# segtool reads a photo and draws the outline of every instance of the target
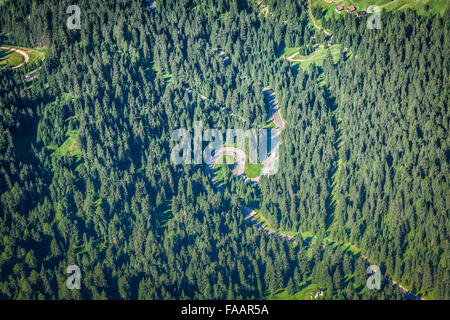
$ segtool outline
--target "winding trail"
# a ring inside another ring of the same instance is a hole
[[[315,19],[312,13],[311,4],[311,0],[308,0],[308,13],[311,21],[315,27],[316,28],[321,31],[323,31],[326,35],[331,36],[333,35],[325,29],[320,26]]]
[[[0,49],[16,52],[20,54],[24,57],[24,62],[23,62],[20,64],[11,68],[12,69],[16,69],[21,67],[29,62],[29,55],[24,51],[16,48],[4,46],[3,45]]]
[[[268,175],[276,173],[278,166],[278,154],[280,142],[279,139],[281,132],[285,127],[285,122],[282,117],[279,105],[278,105],[274,91],[268,87],[263,87],[262,90],[266,102],[269,103],[269,118],[275,123],[275,129],[271,131],[271,141],[272,149],[269,153],[267,158],[263,162],[263,166],[260,177],[249,179],[244,175],[246,159],[246,155],[244,151],[235,147],[228,147],[222,146],[216,153],[213,158],[207,166],[207,171],[212,178],[213,183],[220,192],[224,193],[224,185],[219,185],[214,174],[214,167],[224,156],[229,155],[234,157],[236,164],[233,170],[233,175],[242,177],[246,180],[250,180],[258,183],[261,175]],[[251,224],[258,229],[268,234],[294,243],[298,243],[296,238],[288,234],[270,229],[257,220],[259,213],[247,206],[242,206],[242,210],[244,214],[244,220]],[[384,274],[384,278],[391,282],[394,287],[398,287],[405,295],[408,299],[415,300],[424,300],[424,298],[416,295],[411,292],[399,283],[393,280],[388,274]],[[228,58],[223,51],[218,51],[219,55],[224,61]],[[222,107],[223,110],[232,116],[234,115],[226,109]],[[207,98],[201,95],[201,99],[214,102]],[[362,256],[371,263],[374,263],[368,257]],[[271,224],[260,215],[259,217],[270,225]],[[319,28],[329,35],[331,35],[326,30]],[[308,1],[310,12],[310,4],[311,0]],[[291,58],[299,52],[290,57]]]
[[[278,169],[278,156],[281,132],[285,126],[285,122],[282,118],[280,108],[276,100],[275,93],[268,87],[263,87],[262,90],[264,97],[269,106],[269,119],[273,121],[276,129],[270,130],[270,150],[268,150],[267,157],[261,162],[262,166],[260,176],[253,178],[247,178],[244,173],[245,170],[246,156],[245,152],[238,148],[223,146],[217,151],[212,160],[208,165],[212,170],[216,164],[222,164],[220,161],[226,154],[235,158],[236,165],[233,171],[233,175],[237,176],[241,176],[246,180],[252,181],[258,183],[262,175],[263,176],[267,176],[275,174]],[[232,116],[232,113],[227,113]]]
[[[219,160],[222,160],[224,156],[231,156],[235,159],[236,163],[235,167],[233,170],[233,175],[238,176],[244,175],[246,158],[245,152],[238,148],[232,147],[226,147],[222,146],[216,153],[213,158],[209,165],[212,169],[216,164],[221,164],[223,163]]]
[[[244,220],[245,220],[255,226],[258,230],[262,230],[270,235],[280,237],[278,238],[285,239],[292,242],[297,243],[297,241],[295,237],[288,235],[284,233],[272,230],[266,227],[259,222],[257,220],[257,212],[247,206],[243,206],[242,208],[244,213]],[[261,219],[263,219],[262,216]]]
[[[298,62],[296,61],[301,62],[305,60],[303,59],[295,59],[293,58],[299,54],[298,50],[297,52],[290,56],[286,58],[287,61],[292,62]]]

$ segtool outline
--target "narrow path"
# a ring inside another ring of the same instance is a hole
[[[24,57],[24,62],[23,62],[20,64],[11,68],[12,69],[16,69],[21,67],[29,62],[29,55],[24,51],[16,48],[4,46],[3,45],[0,49],[16,52],[20,54]]]
[[[302,62],[306,60],[307,59],[292,59],[287,61],[291,62]]]
[[[276,100],[276,96],[272,89],[268,87],[264,87],[262,91],[270,107],[269,110],[269,118],[273,121],[275,125],[275,129],[270,131],[271,139],[271,150],[270,150],[267,158],[263,160],[261,172],[261,175],[272,175],[276,173],[278,169],[278,156],[280,141],[280,136],[285,126],[284,120],[282,119],[281,110]]]
[[[311,0],[308,0],[308,13],[311,21],[316,28],[317,29],[324,32],[326,35],[331,36],[332,36],[332,34],[320,26],[319,26],[314,17],[312,13],[311,4]]]
[[[274,136],[278,137],[274,147],[269,154],[269,155],[263,162],[262,176],[264,168],[272,172],[278,164],[279,135],[286,125],[281,114],[280,108],[277,103],[275,93],[268,87],[263,87],[262,91],[270,106],[269,113],[270,119],[274,122],[276,127],[274,131],[278,133]],[[237,164],[233,172],[234,175],[239,176],[244,175],[245,163],[246,154],[241,149],[232,147],[221,147],[209,165],[207,165],[207,170],[211,176],[213,182],[219,190],[219,191],[223,193],[223,186],[219,185],[216,180],[214,174],[214,165],[225,155],[229,155],[234,156]],[[285,233],[272,230],[266,227],[261,223],[257,221],[257,212],[249,207],[247,206],[242,206],[245,220],[250,223],[258,229],[263,231],[270,235],[278,237],[292,242],[297,243],[296,238]],[[400,284],[391,279],[389,275],[385,273],[384,277],[393,284],[394,288],[396,285],[408,298],[416,300],[424,300],[423,298],[414,294]],[[227,56],[221,50],[218,55],[223,59]],[[258,182],[260,177],[252,179],[248,179]],[[367,257],[363,257],[368,261],[374,263]],[[319,28],[327,34],[330,35],[326,30]],[[308,8],[310,12],[310,4],[311,0],[308,0],[309,7]],[[203,96],[200,96],[204,99],[210,101],[210,100]]]

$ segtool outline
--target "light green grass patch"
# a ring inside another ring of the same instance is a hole
[[[219,161],[214,166],[214,174],[217,182],[221,185],[224,183],[225,179],[225,175],[227,170],[226,167],[235,163],[235,160],[233,156],[229,155],[226,155],[219,159]]]
[[[258,163],[254,164],[249,163],[249,153],[248,148],[249,150],[249,144],[247,143],[241,144],[235,143],[231,145],[227,145],[225,142],[224,146],[228,146],[238,148],[245,151],[246,161],[244,171],[244,175],[248,178],[255,178],[261,175],[261,171],[263,166],[262,163]]]
[[[169,222],[174,216],[172,210],[172,203],[170,200],[166,200],[157,210],[157,214],[159,223],[159,229],[163,229],[167,227]]]
[[[28,64],[31,64],[38,63],[44,60],[47,52],[49,50],[46,48],[39,48],[41,49],[33,48],[29,48],[23,47],[13,46],[11,47],[19,49],[27,53],[29,57],[29,61]]]
[[[246,161],[244,171],[245,176],[249,178],[255,178],[261,175],[262,165],[262,163],[257,163],[253,164],[249,163],[249,144],[247,138],[246,140],[243,144],[238,144],[236,143],[232,146],[240,149],[245,151]]]
[[[24,57],[20,54],[11,50],[8,50],[0,49],[0,68],[5,68],[14,67],[24,62]]]
[[[55,151],[49,156],[54,157],[61,157],[67,154],[68,153],[72,156],[77,156],[77,158],[81,158],[81,152],[79,144],[79,139],[78,141],[79,135],[78,130],[69,130],[66,134],[67,138],[65,142],[59,147],[50,146],[46,147]]]
[[[318,66],[322,66],[324,61],[326,58],[329,50],[330,50],[334,63],[337,63],[339,59],[342,46],[341,44],[335,44],[331,46],[318,47],[314,52],[307,56],[296,56],[295,59],[300,59],[305,61],[297,62],[293,63],[300,63],[300,67],[305,71],[309,69],[312,64],[314,64]]]
[[[152,66],[152,70],[156,73],[161,73],[165,81],[170,82],[168,83],[173,83],[173,78],[172,74],[167,73],[162,70],[159,66],[158,67],[154,61],[153,60]]]
[[[29,64],[33,64],[38,63],[44,60],[45,60],[46,55],[48,50],[47,48],[34,49],[30,48],[26,48],[18,47],[20,49],[26,52],[29,56],[30,57]]]
[[[271,225],[267,220],[260,212],[260,209],[255,209],[253,210],[257,213],[255,217],[254,216],[255,221],[256,221],[261,225],[272,231],[277,232],[278,232],[278,229]]]
[[[95,206],[97,207],[101,205],[102,203],[103,198],[102,200],[102,198],[98,198],[98,199],[94,201]]]
[[[298,52],[299,52],[300,48],[301,47],[285,47],[283,51],[281,56],[284,58],[285,58],[289,57]]]
[[[274,124],[273,120],[269,120],[271,119],[267,120],[267,121],[264,127],[262,128],[265,129],[275,129],[276,127],[275,122]]]
[[[269,222],[261,213],[261,209],[254,209],[254,210],[257,214],[256,213],[255,219],[258,223],[270,230],[278,233],[294,237],[295,237],[302,233],[298,232],[289,230],[285,230],[281,228],[277,228],[271,224]]]
[[[5,44],[4,46],[22,50],[28,54],[29,58],[28,64],[30,65],[37,64],[44,60],[48,49],[46,48],[30,48],[15,46],[7,45]],[[23,56],[19,53],[8,50],[0,50],[0,65],[5,64],[11,67],[17,66],[25,60]],[[6,56],[3,55],[7,52]],[[3,60],[4,57],[7,60]]]

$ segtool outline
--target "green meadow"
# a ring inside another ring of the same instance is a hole
[[[342,0],[344,1],[335,0],[330,3],[323,0],[312,0],[312,7],[319,7],[326,11],[325,18],[330,18],[333,14],[337,17],[348,13],[344,11],[339,14],[335,12],[335,7],[339,5],[344,5],[345,7],[354,6],[356,7],[358,11],[362,9],[366,9],[372,5],[377,5],[380,9],[393,12],[398,11],[403,11],[407,9],[414,9],[418,14],[425,15],[438,14],[442,16],[448,6],[448,0]],[[320,17],[316,17],[317,20]]]
[[[339,59],[340,53],[342,46],[341,44],[335,44],[329,47],[323,45],[319,46],[315,51],[310,54],[306,56],[297,55],[292,59],[297,60],[303,60],[301,61],[293,61],[292,64],[300,64],[300,66],[305,72],[309,69],[312,64],[314,64],[318,66],[322,66],[324,61],[327,56],[329,49],[335,64]],[[283,52],[282,57],[288,57],[292,55],[297,52],[298,52],[299,48],[297,47],[295,48],[285,48]]]

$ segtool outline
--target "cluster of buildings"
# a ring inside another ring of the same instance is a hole
[[[358,9],[354,6],[350,6],[346,8],[343,6],[345,5],[340,5],[335,8],[335,11],[338,13],[340,13],[346,9],[346,10],[348,13],[352,13],[356,11]],[[356,13],[357,17],[360,17],[368,13],[367,12],[366,10],[361,10]]]

